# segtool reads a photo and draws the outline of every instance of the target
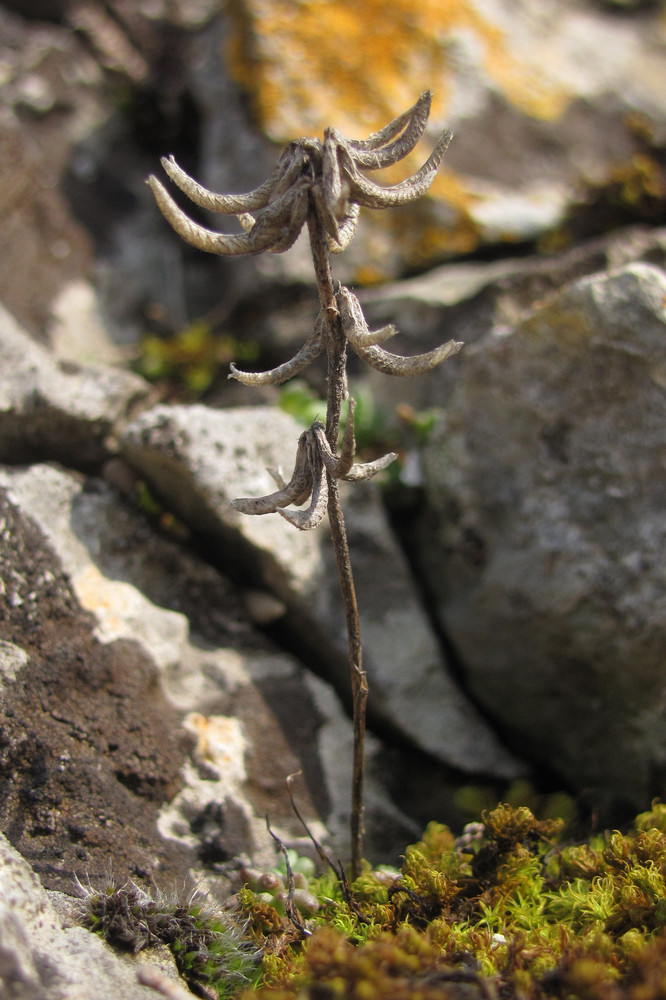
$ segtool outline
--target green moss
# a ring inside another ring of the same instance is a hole
[[[309,891],[318,897],[319,909],[306,920],[306,940],[268,900],[247,887],[239,896],[239,904],[252,920],[254,937],[264,950],[263,985],[243,995],[274,1000],[315,997],[361,1000],[478,997],[577,1000],[651,1000],[666,996],[666,806],[660,804],[638,817],[632,830],[595,836],[584,844],[560,844],[564,828],[562,820],[537,819],[528,807],[504,804],[488,811],[457,840],[443,824],[431,823],[419,842],[407,848],[400,871],[366,869],[352,885],[350,899],[331,873],[309,879]]]
[[[141,342],[141,353],[133,367],[147,380],[183,387],[193,396],[197,397],[207,390],[222,368],[227,366],[231,360],[255,362],[259,352],[255,344],[238,341],[231,337],[218,334],[207,320],[202,318],[195,321],[168,336],[146,335]]]

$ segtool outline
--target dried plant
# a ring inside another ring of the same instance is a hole
[[[408,358],[388,352],[378,345],[396,333],[394,326],[370,331],[357,298],[350,290],[333,282],[329,255],[346,249],[356,230],[360,208],[383,209],[412,202],[428,191],[451,137],[444,131],[422,168],[406,180],[388,187],[378,185],[362,173],[393,165],[410,153],[424,133],[429,116],[432,94],[426,91],[414,106],[365,140],[348,139],[333,128],[326,129],[323,140],[302,138],[289,143],[266,182],[244,195],[216,195],[193,180],[171,158],[160,161],[172,181],[197,205],[212,212],[237,216],[245,232],[237,235],[222,234],[197,224],[182,211],[154,175],[148,180],[163,215],[182,238],[199,249],[226,256],[288,251],[307,224],[320,304],[314,332],[292,359],[267,372],[242,372],[232,365],[230,377],[248,385],[277,385],[297,374],[324,352],[327,359],[328,387],[326,425],[316,421],[300,436],[292,478],[286,483],[276,475],[278,489],[267,497],[235,499],[231,505],[244,514],[257,515],[277,512],[301,530],[314,529],[328,512],[346,616],[353,701],[354,749],[351,822],[351,875],[357,876],[362,855],[365,715],[368,686],[362,660],[359,619],[343,516],[338,493],[338,480],[370,479],[397,457],[391,453],[372,463],[355,463],[354,402],[348,399],[349,417],[339,454],[338,443],[342,402],[347,399],[346,361],[348,346],[376,370],[395,376],[415,376],[432,370],[462,346],[453,340],[432,351]],[[286,509],[307,504],[304,510]]]

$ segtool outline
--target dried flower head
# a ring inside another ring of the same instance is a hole
[[[336,253],[346,248],[355,233],[360,207],[382,209],[404,204],[421,197],[431,185],[451,137],[449,131],[442,134],[431,155],[416,174],[394,186],[382,187],[363,175],[360,170],[376,170],[394,164],[411,152],[425,130],[433,94],[425,92],[414,106],[366,140],[348,139],[335,129],[326,129],[323,140],[303,138],[291,142],[285,149],[267,180],[254,190],[242,195],[221,195],[204,188],[179,167],[172,157],[160,161],[173,182],[197,205],[212,212],[237,216],[246,233],[237,235],[221,234],[195,223],[177,205],[157,178],[152,175],[148,180],[162,213],[184,240],[200,249],[220,255],[258,254],[267,251],[281,254],[292,246],[306,223],[311,199],[316,201],[325,223],[329,249]]]

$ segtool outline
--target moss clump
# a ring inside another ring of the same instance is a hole
[[[496,997],[505,1000],[651,1000],[666,997],[666,806],[658,804],[638,818],[630,832],[599,835],[584,844],[559,844],[564,824],[556,820],[538,821],[528,808],[502,805],[483,814],[483,824],[474,824],[457,840],[443,824],[430,823],[421,841],[407,848],[400,871],[365,869],[346,895],[332,874],[309,879],[309,889],[319,900],[319,909],[306,922],[306,940],[280,912],[246,885],[238,901],[250,919],[254,940],[263,948],[263,985],[243,995],[272,1000],[315,998],[361,1000]]]
[[[129,881],[121,886],[111,886],[103,891],[87,891],[85,896],[83,923],[113,945],[136,953],[147,947],[164,944],[170,948],[179,972],[194,990],[204,984],[214,988],[220,998],[233,997],[256,980],[259,955],[244,936],[242,925],[235,923],[230,915],[199,899],[196,893],[183,903],[161,894],[151,895],[134,883]]]
[[[187,326],[168,335],[149,334],[141,341],[141,352],[134,365],[135,369],[149,381],[167,383],[174,389],[178,386],[183,387],[194,397],[198,397],[208,389],[222,368],[233,359],[240,361],[256,361],[259,351],[255,344],[238,341],[231,337],[215,332],[209,320],[202,318],[192,322]]]

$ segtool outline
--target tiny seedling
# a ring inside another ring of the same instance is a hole
[[[396,333],[393,325],[370,331],[357,296],[333,280],[330,256],[345,250],[356,232],[360,208],[384,209],[409,203],[424,195],[432,183],[451,137],[444,131],[420,171],[393,186],[380,186],[363,173],[391,166],[411,152],[426,129],[433,94],[425,92],[414,106],[365,140],[349,139],[333,128],[325,129],[324,140],[303,138],[290,142],[266,182],[242,196],[213,194],[185,173],[171,156],[160,161],[169,177],[196,205],[213,212],[236,216],[245,232],[235,235],[220,233],[197,224],[182,211],[156,177],[147,179],[162,213],[182,239],[199,249],[221,255],[252,255],[266,252],[281,253],[291,248],[305,225],[308,230],[320,305],[314,331],[292,359],[265,373],[242,371],[232,364],[230,377],[250,386],[277,385],[296,375],[322,354],[326,355],[328,380],[326,424],[315,420],[299,439],[294,470],[288,483],[277,477],[277,491],[265,497],[232,500],[233,508],[247,515],[279,514],[300,530],[315,529],[328,513],[346,617],[353,702],[354,747],[351,819],[351,877],[357,877],[362,856],[365,717],[368,686],[362,659],[359,619],[346,533],[338,491],[338,480],[356,481],[370,478],[394,461],[393,452],[371,463],[355,463],[354,400],[348,397],[346,367],[348,346],[372,367],[392,376],[415,376],[428,372],[458,351],[462,344],[452,341],[426,353],[407,358],[387,351],[378,345]],[[342,403],[348,401],[348,418],[339,453],[338,444]]]
[[[100,891],[76,881],[83,896],[83,923],[111,944],[135,954],[146,948],[162,944],[171,950],[179,972],[193,989],[206,996],[208,985],[219,998],[229,998],[256,983],[260,954],[246,939],[244,926],[233,914],[219,909],[209,897],[197,890],[183,899],[155,890],[152,894],[131,880],[122,885],[112,883]]]

